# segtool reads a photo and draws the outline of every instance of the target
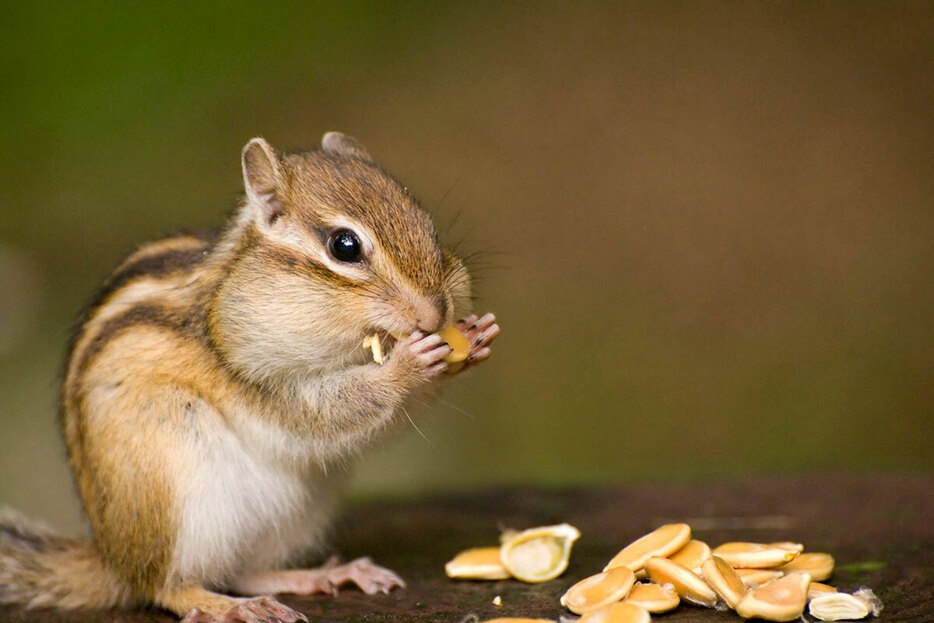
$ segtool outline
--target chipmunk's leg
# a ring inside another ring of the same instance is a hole
[[[155,600],[156,604],[173,612],[182,617],[182,623],[295,623],[309,620],[304,615],[267,596],[248,598],[236,598],[209,591],[200,586],[190,585],[163,589],[157,595]]]
[[[500,332],[500,328],[496,321],[495,316],[490,312],[479,318],[475,315],[471,315],[457,321],[455,325],[465,336],[470,342],[470,349],[467,357],[461,366],[450,366],[448,374],[455,374],[480,363],[488,358],[491,353],[490,345]]]
[[[313,569],[282,570],[257,573],[237,579],[231,586],[236,592],[248,595],[278,593],[308,594],[323,593],[336,594],[340,586],[350,583],[356,584],[365,594],[387,593],[394,587],[405,587],[404,581],[392,571],[374,564],[369,558],[359,558],[345,564],[338,564],[337,559],[333,557],[320,567]]]

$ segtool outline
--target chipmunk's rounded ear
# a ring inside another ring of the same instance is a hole
[[[324,152],[340,156],[356,158],[370,162],[373,162],[373,158],[366,149],[354,138],[341,133],[332,131],[324,134],[321,145]]]
[[[264,219],[267,224],[273,224],[283,212],[283,206],[276,193],[280,180],[279,158],[274,149],[262,138],[253,138],[244,147],[242,153],[242,167],[246,194],[250,202],[256,204],[262,209]]]

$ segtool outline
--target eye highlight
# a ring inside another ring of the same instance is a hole
[[[327,243],[327,247],[330,254],[333,258],[341,262],[348,263],[353,263],[360,262],[363,257],[363,251],[361,242],[358,236],[352,231],[348,229],[339,229],[331,234]]]

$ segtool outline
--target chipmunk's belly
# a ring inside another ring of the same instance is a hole
[[[219,586],[244,573],[279,568],[291,557],[320,545],[331,518],[343,479],[327,476],[300,457],[286,457],[266,451],[268,437],[277,435],[278,431],[264,431],[251,424],[248,430],[234,430],[225,425],[204,430],[193,448],[189,472],[177,494],[179,527],[172,568],[174,578]]]

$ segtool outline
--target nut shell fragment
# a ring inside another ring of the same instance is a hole
[[[581,617],[577,623],[650,623],[651,617],[648,611],[643,608],[627,602],[620,602],[589,612]]]
[[[865,618],[871,611],[870,603],[866,600],[854,595],[846,593],[835,592],[818,596],[811,599],[808,609],[810,614],[821,621],[855,620]]]
[[[670,584],[682,599],[701,606],[712,607],[717,603],[717,595],[711,587],[701,578],[691,570],[668,559],[659,557],[652,557],[646,561],[645,568],[652,581],[661,585]]]
[[[638,583],[633,586],[625,600],[625,602],[633,604],[642,607],[651,613],[661,613],[670,611],[677,607],[680,603],[680,599],[674,589],[670,587],[649,582],[647,583]]]
[[[711,557],[711,549],[705,542],[697,540],[691,540],[668,558],[696,572],[699,571],[704,561]]]
[[[721,558],[715,555],[703,562],[702,569],[704,578],[710,586],[731,609],[735,609],[745,594],[746,590],[744,583],[732,567]]]
[[[758,543],[738,542],[730,542],[719,546],[713,549],[712,553],[720,557],[733,567],[748,568],[774,568],[789,562],[798,556],[798,552],[784,547],[780,547]]]
[[[800,617],[807,602],[807,589],[811,579],[807,573],[794,573],[774,581],[759,588],[750,590],[737,605],[736,612],[744,618],[758,618],[780,622],[791,621]]]
[[[822,581],[828,579],[832,574],[835,563],[834,559],[830,554],[824,553],[803,553],[790,562],[778,568],[786,574],[794,572],[805,572],[809,574],[814,581]]]
[[[691,530],[689,524],[680,523],[676,524],[666,524],[636,540],[622,549],[605,567],[604,571],[624,565],[634,571],[639,571],[650,557],[657,556],[663,557],[671,555],[681,549],[690,540]]]
[[[385,361],[382,351],[382,347],[379,336],[378,334],[374,333],[366,337],[363,342],[363,347],[371,350],[372,357],[375,363],[382,365]]]
[[[567,568],[573,543],[581,536],[578,529],[568,524],[533,528],[519,533],[503,543],[500,548],[500,559],[507,570],[513,577],[526,582],[535,583],[551,580],[561,575]]]
[[[507,579],[511,576],[500,560],[500,547],[488,547],[472,548],[459,553],[451,560],[445,564],[445,572],[448,577],[462,579],[493,580]]]
[[[584,579],[570,587],[560,599],[560,603],[571,611],[577,614],[583,614],[607,605],[620,601],[628,595],[635,581],[635,574],[628,567],[619,567],[608,571],[599,573]]]

